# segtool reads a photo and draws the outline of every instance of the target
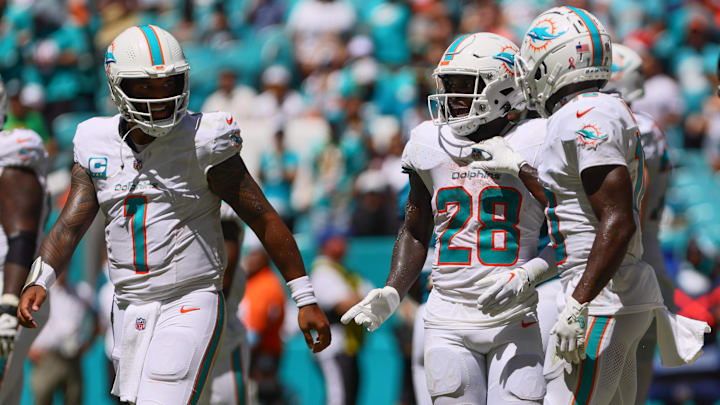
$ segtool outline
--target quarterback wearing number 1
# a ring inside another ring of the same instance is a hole
[[[322,351],[330,342],[328,321],[318,308],[296,244],[290,233],[249,174],[239,154],[242,143],[239,128],[231,115],[221,112],[203,114],[187,112],[190,67],[176,38],[161,28],[151,25],[126,28],[108,47],[104,62],[111,95],[121,114],[110,117],[93,118],[80,124],[74,138],[74,162],[69,198],[59,218],[42,243],[19,302],[19,320],[27,327],[37,326],[33,314],[45,301],[47,288],[63,268],[98,211],[104,216],[109,272],[115,291],[112,316],[114,343],[112,357],[117,375],[111,392],[123,401],[139,404],[193,404],[207,402],[209,390],[204,390],[225,324],[222,278],[226,260],[220,221],[220,204],[223,199],[257,235],[287,281],[293,298],[300,308],[298,322],[312,351]],[[315,342],[309,331],[316,330],[319,338]]]
[[[385,287],[371,291],[366,298],[347,312],[341,321],[362,324],[372,331],[388,318],[421,270],[427,253],[431,232],[435,231],[436,243],[432,269],[433,289],[426,305],[424,359],[427,387],[434,404],[539,404],[545,393],[545,383],[542,373],[543,352],[535,308],[537,301],[534,284],[554,269],[551,248],[546,249],[547,259],[537,257],[538,235],[543,222],[542,206],[515,176],[490,172],[473,167],[478,155],[474,145],[484,139],[507,140],[530,162],[536,162],[544,137],[544,120],[532,120],[516,125],[508,120],[508,113],[522,107],[522,98],[514,83],[513,66],[517,48],[511,41],[489,32],[460,36],[447,49],[433,75],[437,81],[438,93],[429,97],[433,122],[425,122],[414,129],[403,153],[403,167],[409,174],[411,187],[406,210],[406,218],[395,245],[390,273]]]

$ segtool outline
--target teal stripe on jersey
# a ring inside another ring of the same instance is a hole
[[[190,398],[189,405],[197,405],[199,401],[203,388],[207,380],[211,366],[213,362],[215,353],[219,344],[224,324],[224,315],[225,307],[224,298],[222,292],[218,292],[218,314],[211,339],[210,343],[205,352],[197,378]]]
[[[240,405],[245,405],[245,400],[243,379],[242,370],[242,364],[240,356],[240,347],[238,347],[232,351],[231,358],[233,372],[235,379],[236,383],[237,403]]]
[[[578,387],[575,392],[575,398],[572,405],[586,405],[590,403],[591,398],[594,387],[594,382],[597,370],[597,360],[605,331],[611,318],[610,316],[596,316],[591,328],[586,344],[586,359],[581,362],[580,379]]]
[[[454,55],[453,54],[461,42],[471,34],[465,34],[467,35],[463,35],[457,39],[451,44],[446,53],[445,59],[443,60],[448,61],[452,60],[452,59]]]
[[[568,8],[579,16],[589,30],[592,41],[593,49],[593,66],[601,66],[603,53],[602,42],[600,34],[598,29],[595,23],[583,10],[573,7],[568,6]]]
[[[148,26],[140,26],[140,28],[147,39],[151,54],[152,64],[155,65],[163,65],[163,56],[160,45],[158,36],[152,28]]]
[[[0,359],[0,388],[2,385],[3,380],[4,380],[7,363],[7,357]]]

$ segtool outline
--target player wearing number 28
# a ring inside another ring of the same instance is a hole
[[[654,270],[641,260],[643,250],[639,228],[641,203],[644,189],[644,159],[636,118],[621,98],[598,92],[611,76],[612,49],[609,35],[601,23],[587,11],[572,7],[557,7],[544,12],[534,20],[525,36],[516,60],[516,77],[529,105],[547,118],[547,134],[538,168],[539,178],[547,197],[546,211],[549,234],[555,246],[557,264],[561,274],[562,293],[558,297],[562,308],[552,329],[546,356],[547,395],[544,400],[545,405],[581,404],[585,405],[634,404],[636,392],[636,349],[654,316],[658,317],[659,347],[664,364],[676,365],[691,362],[699,356],[706,324],[672,315],[665,311]],[[502,171],[506,165],[514,172],[519,159],[513,151],[503,152],[498,145],[489,145],[483,149],[493,157],[492,161],[479,162],[482,168]],[[540,31],[553,34],[542,38],[537,37]],[[540,184],[535,181],[525,182],[529,187]]]
[[[481,170],[474,166],[481,157],[474,146],[482,140],[511,143],[527,161],[536,162],[544,137],[544,120],[531,120],[516,126],[508,120],[508,113],[522,107],[521,93],[515,88],[513,66],[517,47],[510,41],[495,34],[479,33],[459,37],[447,49],[433,75],[437,81],[438,93],[428,98],[433,121],[415,127],[403,155],[403,167],[409,173],[411,189],[406,210],[406,218],[395,245],[390,272],[385,288],[372,290],[367,297],[343,316],[344,323],[352,320],[374,331],[393,311],[421,270],[433,231],[436,238],[432,275],[434,286],[426,306],[424,357],[428,389],[435,404],[535,404],[541,401],[546,390],[542,372],[543,355],[535,308],[538,299],[533,285],[554,268],[551,248],[545,249],[546,259],[537,257],[538,235],[544,219],[541,205],[515,176]]]
[[[193,404],[207,402],[209,390],[202,390],[208,378],[225,323],[222,277],[226,262],[220,219],[220,204],[223,199],[258,236],[284,276],[299,307],[299,322],[310,348],[318,352],[328,345],[330,338],[327,320],[318,308],[300,256],[292,236],[253,180],[239,155],[242,142],[237,124],[228,113],[187,113],[190,67],[177,40],[157,26],[139,26],[126,29],[108,47],[104,62],[112,98],[121,114],[90,119],[79,125],[74,139],[74,164],[69,198],[56,224],[43,241],[19,304],[20,320],[29,326],[34,326],[33,314],[44,302],[47,287],[68,262],[75,247],[99,210],[104,218],[109,274],[116,291],[112,313],[114,342],[112,356],[117,375],[111,392],[123,401],[139,404]],[[313,342],[310,329],[318,331],[318,342]]]

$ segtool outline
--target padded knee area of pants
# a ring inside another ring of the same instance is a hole
[[[176,330],[161,331],[154,336],[146,360],[145,367],[149,378],[160,381],[176,381],[181,380],[188,375],[191,363],[195,352],[198,348],[195,337],[188,333]]]
[[[504,387],[507,392],[520,399],[527,400],[540,400],[545,396],[546,390],[546,386],[545,379],[543,375],[543,366],[541,356],[530,354],[517,355],[508,361],[506,365],[501,378],[506,381]]]
[[[440,348],[430,348],[425,354],[425,368],[428,390],[432,397],[457,393],[463,385],[464,381],[468,380],[465,363],[460,355],[449,348],[442,347]]]

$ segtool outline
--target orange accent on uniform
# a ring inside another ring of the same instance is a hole
[[[248,278],[244,297],[241,303],[242,309],[242,321],[249,330],[260,335],[257,349],[261,352],[277,356],[281,355],[283,345],[280,335],[281,328],[284,320],[285,290],[282,282],[278,275],[270,267],[266,267]]]
[[[200,309],[199,307],[191,308],[186,308],[183,306],[181,306],[180,311],[182,314],[198,310]]]
[[[150,60],[152,64],[153,57],[152,59],[152,49],[149,43],[149,40],[143,29],[142,29],[139,27],[138,27],[146,40],[146,43],[148,47],[148,51],[150,55]]]
[[[596,107],[591,107],[589,108],[581,113],[582,112],[577,111],[576,114],[576,116],[578,119],[582,117],[590,111]]]
[[[160,39],[157,33],[152,25],[148,25],[148,27],[152,30],[155,35],[157,40],[158,40],[158,46],[160,49],[162,64],[165,65],[164,54],[162,47]]]

